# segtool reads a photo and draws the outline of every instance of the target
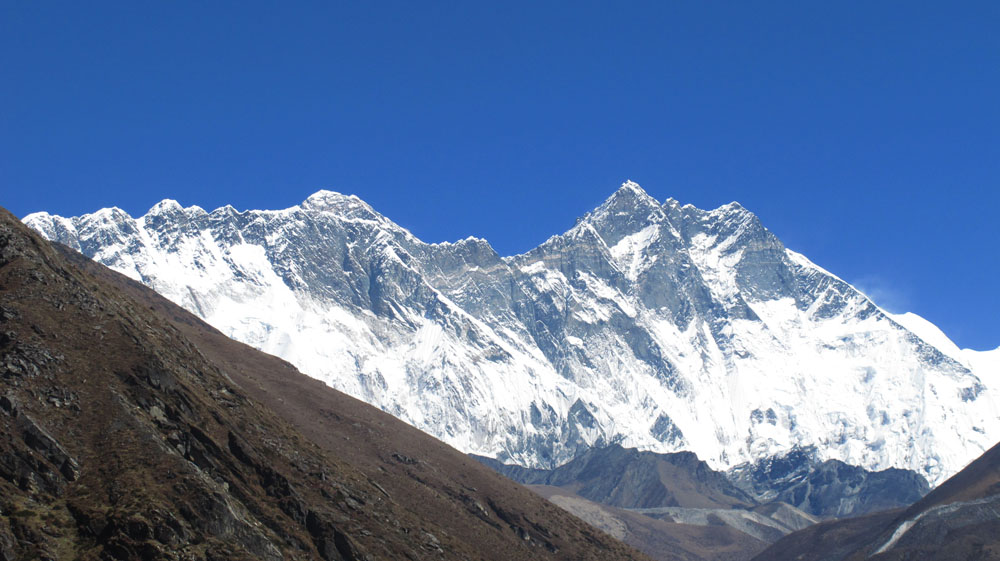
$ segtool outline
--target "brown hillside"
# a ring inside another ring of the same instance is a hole
[[[0,209],[0,549],[0,560],[25,559],[641,559],[645,557],[439,442],[382,413],[303,376],[286,363],[229,340],[155,294],[66,250],[57,251]]]

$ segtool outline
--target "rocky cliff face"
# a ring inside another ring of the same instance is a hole
[[[760,502],[779,501],[796,507],[813,515],[823,518],[853,516],[907,506],[921,499],[930,490],[927,481],[912,471],[895,468],[874,472],[836,460],[819,461],[813,448],[793,450],[785,454],[761,460],[755,463],[738,466],[728,474],[734,483]]]
[[[0,559],[167,560],[207,559],[360,561],[370,559],[646,559],[437,441],[375,409],[298,374],[290,365],[230,340],[156,294],[80,256],[58,251],[0,208]]]
[[[995,389],[968,366],[901,326],[855,289],[784,246],[751,212],[735,203],[710,211],[654,200],[635,183],[627,183],[569,230],[523,255],[502,258],[483,239],[433,245],[422,242],[356,198],[321,190],[297,207],[276,211],[205,210],[164,201],[136,220],[116,208],[70,219],[36,213],[25,220],[36,230],[146,284],[237,339],[291,361],[304,372],[368,402],[464,450],[534,467],[558,466],[590,448],[616,444],[659,452],[692,451],[718,470],[813,445],[820,460],[834,459],[869,469],[909,468],[936,482],[960,468],[1000,436]]]

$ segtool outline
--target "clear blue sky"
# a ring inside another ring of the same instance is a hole
[[[115,204],[137,216],[164,197],[210,209],[229,203],[239,208],[287,208],[322,187],[358,195],[426,241],[453,240],[471,235],[488,238],[502,254],[521,252],[566,229],[630,177],[660,200],[670,196],[706,209],[738,199],[791,247],[873,294],[877,302],[895,311],[915,311],[939,325],[962,346],[984,349],[1000,346],[1000,251],[1000,2],[330,2],[304,3],[254,2],[9,2],[0,6],[0,203],[19,216],[40,210],[72,216]]]

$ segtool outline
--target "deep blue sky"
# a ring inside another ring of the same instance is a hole
[[[1000,346],[1000,299],[997,295],[1000,181],[1000,2],[526,2],[480,3],[365,2],[342,3],[214,2],[8,2],[0,9],[0,203],[19,216],[40,210],[72,216],[114,204],[138,216],[163,197],[211,209],[229,203],[241,209],[290,207],[322,187],[356,194],[427,242],[484,236],[503,254],[521,252],[566,229],[630,177],[660,200],[670,196],[706,209],[738,199],[794,250],[872,293],[877,302],[895,311],[915,311],[941,326],[959,345],[980,349]]]

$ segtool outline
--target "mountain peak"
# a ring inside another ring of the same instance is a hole
[[[175,200],[171,199],[164,199],[149,209],[146,216],[155,216],[181,214],[192,215],[196,215],[205,214],[205,210],[195,204],[189,207],[184,207]]]
[[[625,197],[633,199],[637,201],[649,202],[658,205],[656,199],[651,196],[637,183],[631,180],[626,180],[608,200],[610,200]]]
[[[721,206],[715,211],[722,213],[727,214],[753,215],[753,212],[749,210],[737,201],[733,201],[729,203]]]
[[[603,214],[609,212],[619,214],[636,209],[655,209],[659,207],[659,203],[651,196],[637,183],[627,179],[617,190],[596,209],[593,214]]]
[[[182,210],[182,206],[174,199],[164,199],[149,209],[148,214],[160,214],[174,212]]]
[[[24,216],[21,220],[30,227],[34,228],[33,224],[43,222],[50,221],[59,215],[53,215],[46,211],[37,211]]]
[[[624,190],[632,191],[643,194],[646,194],[645,190],[637,183],[631,180],[627,180],[619,187],[619,191]]]
[[[332,213],[344,218],[382,221],[383,217],[364,201],[355,195],[346,195],[338,192],[326,190],[321,190],[308,197],[299,207],[308,211]]]
[[[342,207],[346,204],[353,202],[357,204],[363,204],[359,198],[353,195],[345,195],[341,193],[324,189],[316,192],[309,196],[301,205],[303,209],[320,211],[331,210]]]
[[[405,237],[414,239],[411,233],[374,210],[371,206],[356,195],[346,195],[338,192],[321,189],[306,199],[298,208],[309,213],[318,213],[339,221],[355,222],[376,225],[380,228],[394,232]]]
[[[738,202],[734,201],[729,203],[722,205],[710,211],[706,211],[687,205],[683,208],[693,215],[702,220],[715,221],[720,221],[720,224],[728,224],[732,226],[739,225],[755,224],[757,228],[764,228],[758,216]]]
[[[624,237],[635,233],[649,225],[663,219],[664,215],[658,202],[635,182],[627,180],[606,200],[598,207],[583,217],[573,229],[580,228],[582,224],[587,223],[593,228],[609,247],[614,245]]]

